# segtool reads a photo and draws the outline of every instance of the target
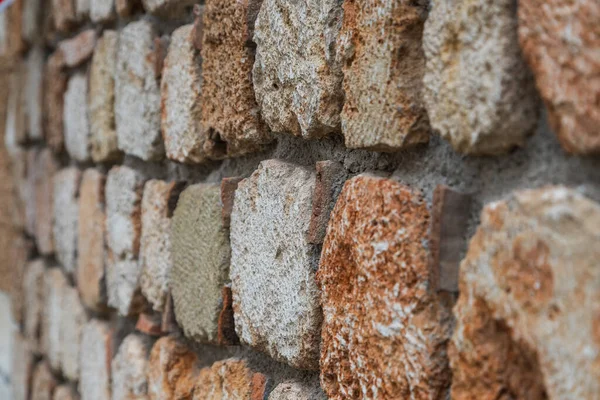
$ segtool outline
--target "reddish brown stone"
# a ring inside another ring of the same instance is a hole
[[[347,173],[344,168],[340,163],[333,161],[320,161],[316,163],[316,183],[313,195],[312,211],[308,235],[309,242],[315,244],[319,244],[323,242],[329,220],[330,214],[335,204],[335,201],[340,192],[347,177]]]
[[[158,314],[140,313],[136,325],[136,330],[148,335],[153,336],[160,336],[163,334],[162,327],[161,315]]]
[[[54,253],[53,220],[54,213],[53,210],[53,195],[54,191],[53,178],[58,169],[58,164],[54,159],[51,151],[46,148],[39,153],[36,164],[35,179],[35,233],[38,250],[42,255],[48,255]]]
[[[53,376],[49,366],[45,361],[42,361],[37,364],[33,373],[33,378],[31,392],[31,400],[53,400],[53,396],[55,389],[58,384],[57,380]]]
[[[268,377],[261,373],[254,373],[252,377],[251,384],[251,393],[250,400],[263,400],[266,398],[266,394],[268,386]]]
[[[346,183],[333,211],[325,240],[317,279],[322,291],[321,298],[324,316],[321,349],[321,379],[324,390],[331,400],[371,398],[390,399],[412,398],[417,399],[446,399],[451,379],[445,348],[452,327],[449,307],[440,303],[431,281],[426,243],[430,216],[427,206],[421,194],[392,180],[363,175],[350,180]]]
[[[235,195],[235,191],[239,183],[243,178],[239,177],[231,177],[227,178],[223,178],[221,184],[221,195],[222,211],[223,227],[229,227],[231,219],[231,214],[233,207]]]
[[[222,290],[223,305],[218,320],[218,326],[217,343],[220,345],[235,345],[239,344],[239,339],[235,331],[234,315],[233,308],[233,303],[231,287],[225,285]]]
[[[48,59],[45,70],[44,79],[44,116],[45,136],[48,146],[56,152],[60,152],[64,147],[63,119],[64,103],[64,95],[67,88],[68,80],[68,76],[64,70],[64,56],[62,51],[55,51]]]
[[[518,12],[519,18],[519,36],[524,55],[533,70],[538,88],[549,112],[550,121],[563,147],[570,153],[581,154],[600,153],[600,101],[599,97],[600,89],[600,59],[596,56],[600,50],[600,3],[596,0],[587,0],[576,2],[565,0],[525,0],[519,2]]]
[[[69,67],[75,67],[86,61],[92,56],[97,39],[95,29],[89,29],[80,33],[76,36],[70,39],[62,41],[59,45],[59,49],[63,54],[65,65]]]
[[[250,369],[245,361],[234,359],[215,362],[211,367],[202,369],[196,382],[193,400],[231,399],[250,400],[255,400],[251,397],[253,394],[253,378],[255,374]],[[263,384],[261,377],[257,377],[257,387],[256,391],[259,392]]]
[[[150,354],[148,376],[148,394],[150,400],[176,399],[183,400],[192,400],[195,379],[194,376],[195,365],[197,361],[196,355],[186,346],[172,336],[168,336],[160,339],[155,343]]]

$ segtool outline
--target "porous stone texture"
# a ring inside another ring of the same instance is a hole
[[[76,17],[75,2],[72,0],[52,0],[52,15],[54,22],[55,28],[59,31],[65,32],[72,28],[77,18]],[[93,1],[103,1],[101,0],[90,0]]]
[[[179,340],[171,336],[167,336],[158,340],[154,345],[151,352],[148,364],[148,394],[150,400],[175,399],[191,399],[194,389],[194,384],[196,380],[194,373],[195,365],[197,361],[197,356]]]
[[[62,298],[62,309],[69,311],[61,313],[61,326],[60,330],[61,344],[61,352],[60,350],[62,371],[63,375],[68,379],[76,382],[79,378],[79,367],[80,357],[79,355],[82,337],[83,328],[88,320],[84,307],[79,298],[79,294],[76,288],[68,286],[63,289]]]
[[[53,185],[53,179],[58,167],[57,163],[54,159],[51,150],[44,148],[38,155],[35,174],[36,176],[35,181],[35,203],[36,207],[35,230],[36,242],[38,250],[42,255],[51,255],[54,251],[53,222],[53,194],[54,190]]]
[[[74,274],[76,269],[77,255],[77,235],[78,231],[79,197],[79,189],[81,178],[81,171],[75,167],[68,167],[59,171],[54,175],[53,182],[53,233],[57,259],[68,274]]]
[[[173,32],[162,72],[161,87],[161,123],[167,157],[175,161],[191,163],[199,163],[205,160],[207,156],[203,148],[206,132],[202,131],[198,121],[201,115],[202,107],[200,96],[202,88],[201,63],[200,52],[194,48],[192,37],[193,25],[189,24],[181,27]]]
[[[223,225],[220,200],[220,186],[216,184],[197,184],[188,187],[181,194],[172,218],[171,242],[172,266],[169,278],[176,318],[186,336],[202,342],[215,342],[217,338],[219,314],[222,308],[222,298],[221,291],[228,278],[230,258],[231,253],[227,229]]]
[[[156,69],[157,55],[155,49],[154,42],[157,35],[153,26],[149,21],[141,20],[127,25],[120,33],[117,54],[117,64],[115,76],[115,109],[116,129],[118,140],[118,147],[125,152],[146,160],[154,160],[161,159],[164,155],[164,145],[160,131],[160,91]]]
[[[66,149],[71,157],[76,160],[83,162],[89,160],[90,156],[90,135],[87,103],[88,93],[88,81],[86,76],[82,73],[77,73],[69,79],[64,98],[64,137]]]
[[[251,0],[247,2],[240,2],[233,0],[207,0],[203,10],[203,38],[201,52],[202,59],[201,128],[206,138],[204,149],[212,159],[238,156],[259,150],[273,139],[266,125],[261,119],[252,84],[252,67],[254,63],[254,52],[252,38],[256,16],[260,8],[261,0]]]
[[[171,207],[175,202],[183,186],[181,183],[158,180],[150,180],[145,184],[142,201],[140,252],[139,262],[141,271],[140,286],[143,294],[156,311],[163,311],[168,293],[169,277],[172,263],[171,258]]]
[[[257,18],[254,34],[256,45],[256,55],[252,75],[257,102],[260,106],[262,115],[272,131],[289,133],[306,138],[318,138],[340,130],[340,115],[344,98],[342,87],[343,74],[340,59],[337,55],[337,42],[342,22],[343,11],[340,0],[328,0],[322,1],[304,0],[296,2],[277,0],[264,0]]]
[[[101,311],[106,307],[105,271],[104,262],[105,240],[105,224],[104,197],[105,175],[94,169],[86,169],[83,174],[80,189],[78,223],[78,232],[77,247],[78,251],[76,280],[83,304],[87,307],[96,311]]]
[[[252,385],[253,381],[253,373],[244,360],[231,359],[216,362],[209,368],[203,368],[200,372],[196,382],[193,400],[228,399],[255,400],[251,397],[253,389]]]
[[[148,400],[147,392],[148,386],[147,378],[148,364],[148,358],[150,351],[150,342],[149,338],[136,334],[130,334],[124,339],[112,361],[112,400]]]
[[[34,353],[39,353],[41,349],[40,345],[42,320],[42,312],[44,305],[44,278],[45,264],[42,259],[37,259],[28,263],[23,279],[24,307],[24,322],[23,327],[24,335]]]
[[[519,21],[519,36],[524,55],[535,75],[538,88],[549,112],[550,122],[562,145],[568,152],[576,154],[600,154],[600,133],[597,128],[600,124],[600,110],[598,96],[600,89],[600,79],[598,75],[600,60],[595,56],[600,50],[600,40],[597,23],[600,19],[600,3],[592,0],[576,2],[561,0],[546,1],[534,0],[519,1],[518,13]]]
[[[115,0],[90,0],[90,17],[93,22],[98,23],[102,23],[109,22],[115,18]]]
[[[452,398],[477,399],[496,397],[500,392],[514,398],[540,399],[595,398],[600,391],[598,361],[600,352],[599,319],[595,313],[600,305],[599,294],[600,271],[597,266],[600,255],[597,245],[600,235],[600,206],[572,189],[558,186],[515,192],[505,200],[487,205],[482,212],[481,221],[460,269],[460,296],[454,311],[457,324],[449,349],[453,373]]]
[[[76,36],[70,39],[65,40],[61,42],[58,47],[62,53],[64,58],[64,62],[67,67],[75,67],[86,61],[92,56],[96,42],[96,33],[94,29],[89,29],[80,33]]]
[[[30,400],[30,385],[32,377],[34,365],[34,356],[31,348],[26,338],[17,333],[13,335],[13,339],[11,373],[12,395],[13,400]]]
[[[346,183],[333,211],[325,240],[317,279],[320,286],[324,318],[321,349],[321,383],[329,398],[334,400],[371,398],[390,399],[408,398],[415,399],[447,399],[451,380],[451,374],[446,353],[446,346],[452,327],[450,308],[440,301],[432,284],[427,247],[427,236],[430,217],[426,202],[421,194],[393,180],[360,174]]]
[[[192,6],[197,2],[194,0],[142,0],[143,5],[146,11],[150,13],[159,15],[164,17],[177,16],[183,13],[186,8]]]
[[[341,116],[342,130],[347,148],[364,148],[380,151],[393,151],[416,144],[427,142],[429,137],[429,124],[422,96],[422,81],[424,70],[424,59],[421,40],[424,22],[427,16],[427,2],[422,1],[402,2],[393,2],[378,0],[372,3],[351,0],[343,2],[344,16],[338,44],[338,55],[343,66],[345,100]]]
[[[522,57],[517,35],[516,1],[508,0],[495,1],[491,0],[481,1],[468,0],[455,3],[444,1],[433,2],[423,35],[423,46],[427,60],[424,80],[426,105],[432,127],[458,151],[467,154],[495,154],[505,152],[522,145],[537,123],[538,102],[530,72]]]
[[[305,369],[317,369],[320,337],[321,315],[318,289],[314,280],[318,257],[318,250],[308,242],[307,234],[310,222],[313,192],[315,185],[315,172],[308,169],[278,160],[262,161],[253,175],[238,184],[231,220],[231,275],[236,331],[242,342],[264,351],[277,360],[286,362],[295,367]]]
[[[59,386],[55,389],[54,394],[53,400],[79,400],[80,397],[75,388],[71,385],[67,384],[64,384]]]
[[[79,389],[81,396],[81,400],[111,400],[111,370],[113,338],[113,333],[109,325],[105,322],[98,320],[92,319],[83,328],[80,352],[80,374]]]
[[[42,120],[43,100],[43,83],[44,61],[44,52],[41,47],[35,46],[28,54],[26,60],[26,66],[25,97],[25,112],[27,124],[27,135],[30,140],[39,140],[43,138],[43,129]]]
[[[63,308],[63,295],[68,286],[68,282],[62,272],[59,268],[53,268],[46,271],[44,278],[44,305],[42,323],[42,345],[43,351],[51,368],[55,371],[61,371],[61,363],[62,357],[61,353],[63,345],[62,344],[61,329],[63,314],[72,312]]]
[[[36,366],[33,373],[31,388],[31,400],[53,400],[54,391],[58,383],[52,374],[51,370],[47,362],[41,361]]]
[[[114,109],[115,93],[115,76],[118,40],[118,32],[106,29],[95,47],[89,74],[89,91],[88,104],[90,129],[91,155],[94,162],[113,161],[121,154],[118,148]]]
[[[64,70],[64,54],[60,51],[56,51],[48,57],[45,69],[44,82],[44,120],[45,138],[48,145],[54,152],[60,152],[64,146],[64,135],[63,131],[64,125],[63,119],[64,111],[64,96],[68,83],[68,76]]]
[[[318,380],[314,382],[308,382],[297,380],[288,380],[277,385],[270,394],[267,400],[327,400],[326,396],[320,387]]]

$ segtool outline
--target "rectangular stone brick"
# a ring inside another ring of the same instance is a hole
[[[44,60],[44,53],[41,47],[36,46],[30,50],[26,59],[25,98],[25,116],[27,124],[27,135],[30,140],[41,140],[43,137],[42,115],[43,117],[43,82]]]
[[[28,341],[19,333],[14,333],[13,339],[11,373],[12,399],[15,400],[29,400],[30,396],[33,371],[35,363],[34,360],[34,355]]]
[[[96,319],[92,319],[84,326],[82,334],[80,354],[80,374],[79,389],[81,396],[81,400],[111,400],[111,365],[113,357],[113,340],[114,332],[108,323]]]
[[[55,26],[58,31],[64,32],[68,31],[74,27],[77,20],[75,4],[75,0],[52,0],[52,12]]]
[[[57,259],[60,262],[66,273],[73,275],[75,274],[77,262],[77,241],[78,227],[79,205],[79,191],[81,179],[81,171],[75,167],[69,167],[59,171],[54,175],[53,206],[53,232]]]
[[[336,199],[341,191],[347,177],[347,173],[342,164],[334,161],[320,161],[316,163],[316,185],[313,195],[311,219],[309,228],[308,239],[311,244],[319,244],[323,242],[329,220],[330,214],[335,204]]]
[[[147,372],[149,367],[148,362],[151,346],[151,341],[148,337],[134,333],[131,333],[124,339],[119,348],[112,361],[111,373],[112,383],[112,400],[147,400],[148,382],[148,377]]]
[[[96,33],[94,29],[89,29],[80,33],[74,37],[60,42],[58,48],[62,52],[65,65],[72,68],[77,66],[88,60],[92,56],[96,42]]]
[[[60,372],[62,369],[62,351],[63,345],[61,332],[63,314],[73,312],[63,308],[64,304],[63,296],[68,286],[68,283],[62,271],[58,268],[47,269],[44,275],[44,306],[42,314],[42,348],[49,365],[53,371]]]
[[[53,220],[54,220],[53,203],[53,197],[54,193],[53,180],[55,174],[58,169],[58,164],[49,148],[44,148],[38,155],[35,174],[35,204],[36,208],[35,213],[35,234],[38,251],[43,255],[49,255],[54,253]]]
[[[63,121],[64,113],[64,96],[67,89],[68,80],[68,76],[64,70],[64,54],[60,51],[55,51],[48,59],[46,64],[44,76],[44,116],[45,138],[48,146],[56,152],[60,152],[64,147],[64,135],[63,131],[64,125]]]
[[[79,379],[80,367],[80,349],[82,338],[83,329],[88,320],[83,304],[81,302],[77,289],[68,285],[64,290],[62,296],[62,309],[69,311],[61,314],[60,328],[61,346],[60,351],[62,371],[63,375],[68,379],[75,382]]]
[[[23,280],[24,306],[24,322],[23,327],[24,335],[31,347],[32,351],[39,354],[42,349],[41,343],[42,315],[45,300],[44,295],[45,294],[44,285],[45,263],[41,258],[28,263]]]
[[[197,359],[197,355],[180,341],[173,336],[167,336],[158,340],[152,348],[149,361],[148,376],[148,395],[150,400],[175,399],[191,399],[194,393],[195,376]]]
[[[77,73],[69,79],[66,91],[64,97],[64,138],[67,151],[72,158],[80,162],[84,162],[90,160],[90,132],[87,102],[88,96],[88,78],[82,73]]]
[[[116,18],[115,11],[115,0],[90,0],[90,17],[93,23],[106,23],[111,21]]]
[[[51,369],[46,361],[40,361],[36,366],[33,373],[31,393],[31,400],[53,400],[54,391],[58,383],[57,379],[53,375]]]

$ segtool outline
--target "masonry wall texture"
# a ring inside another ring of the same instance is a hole
[[[10,295],[17,329],[13,336],[12,398],[19,400],[264,400],[381,399],[385,400],[600,399],[600,157],[600,63],[598,59],[600,6],[596,0],[367,0],[15,0],[0,16],[0,287]]]

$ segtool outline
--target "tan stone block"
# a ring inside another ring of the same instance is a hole
[[[147,389],[148,391],[148,377],[147,372],[149,367],[148,362],[148,357],[150,352],[151,342],[149,338],[138,334],[132,333],[124,339],[112,361],[112,400],[148,400]]]
[[[42,0],[22,0],[22,19],[21,26],[23,39],[29,43],[35,42],[41,32],[40,33],[42,10]]]
[[[11,373],[11,381],[13,400],[29,400],[30,398],[33,370],[35,364],[34,359],[34,355],[28,341],[19,333],[15,333],[13,339]]]
[[[31,395],[31,400],[53,400],[53,394],[58,383],[56,379],[52,374],[51,370],[47,362],[41,361],[36,366],[33,373]]]
[[[69,167],[60,170],[54,176],[53,182],[54,186],[53,191],[53,233],[56,252],[56,256],[66,273],[71,275],[75,275],[77,262],[77,243],[78,227],[79,205],[79,193],[82,172],[76,167]]]
[[[193,395],[195,380],[195,371],[197,359],[196,355],[181,342],[172,336],[168,336],[160,339],[155,343],[152,349],[149,361],[148,378],[148,394],[150,400],[174,399],[191,400]]]
[[[64,62],[67,67],[75,67],[86,61],[92,56],[97,41],[95,29],[89,29],[80,33],[74,37],[60,42],[58,48],[63,54]]]
[[[55,389],[53,400],[79,400],[80,397],[76,390],[72,385],[68,384],[62,384]]]
[[[25,337],[29,343],[33,352],[40,353],[42,349],[40,341],[42,333],[42,314],[45,300],[44,295],[44,284],[45,264],[42,259],[38,259],[29,262],[26,268],[23,281],[24,305],[24,325],[23,329]]]
[[[62,356],[63,340],[61,334],[62,319],[64,314],[70,313],[72,311],[63,308],[64,304],[63,296],[68,287],[68,283],[62,271],[58,268],[47,269],[44,275],[44,300],[42,316],[42,348],[48,363],[52,370],[58,372],[62,371]]]
[[[64,124],[63,120],[64,114],[64,96],[67,89],[68,80],[68,76],[64,69],[64,54],[60,51],[55,51],[48,59],[46,64],[44,76],[44,116],[45,138],[48,146],[56,152],[60,152],[64,147]]]
[[[112,351],[113,347],[113,330],[107,323],[99,320],[92,319],[84,325],[82,336],[80,354],[80,374],[79,389],[81,396],[81,400],[111,400],[111,366],[113,355]]]
[[[80,365],[80,348],[82,339],[83,329],[88,320],[83,304],[81,302],[77,289],[68,285],[63,291],[62,300],[62,309],[69,312],[62,312],[61,319],[60,335],[61,339],[61,352],[60,350],[62,371],[63,375],[68,379],[75,382],[79,379]]]
[[[10,244],[10,255],[12,275],[12,281],[10,293],[11,297],[12,315],[14,319],[19,325],[23,326],[24,318],[24,306],[26,299],[23,283],[29,255],[33,249],[33,245],[30,240],[26,239],[19,231],[13,238]]]
[[[246,400],[264,399],[265,380],[261,379],[264,375],[255,373],[250,369],[245,360],[231,359],[215,362],[210,368],[203,368],[200,372],[195,387],[193,400],[228,399],[228,398]],[[259,379],[254,379],[257,374]]]
[[[53,225],[54,214],[53,209],[54,204],[53,199],[54,191],[53,178],[58,169],[58,164],[49,148],[44,148],[38,155],[36,164],[35,179],[35,216],[35,233],[38,250],[42,255],[49,255],[54,253],[55,248],[54,244]]]
[[[84,162],[90,160],[90,129],[87,103],[88,95],[88,81],[87,76],[82,73],[77,73],[69,79],[64,97],[64,138],[67,151],[71,157],[77,161]]]

